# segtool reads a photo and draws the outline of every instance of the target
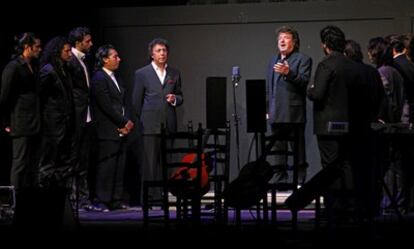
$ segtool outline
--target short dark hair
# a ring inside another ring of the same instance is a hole
[[[385,65],[392,65],[393,61],[392,53],[392,49],[383,37],[376,37],[369,40],[367,49],[371,56],[373,61],[372,62],[379,67]]]
[[[105,44],[105,45],[100,46],[97,51],[95,55],[96,60],[95,65],[95,70],[98,70],[104,66],[104,58],[108,58],[110,50],[113,49],[115,49],[113,45],[109,44]]]
[[[76,42],[82,42],[85,36],[90,35],[91,35],[89,28],[85,27],[77,27],[75,28],[69,32],[69,34],[68,38],[72,46],[74,47],[76,46]]]
[[[404,35],[392,35],[390,36],[389,37],[389,43],[392,48],[398,53],[402,53],[407,46],[406,45],[408,37]]]
[[[346,40],[346,42],[344,52],[347,57],[353,60],[353,61],[362,62],[363,58],[363,54],[362,53],[360,44],[353,40]]]
[[[152,50],[155,45],[164,45],[166,48],[168,53],[169,51],[169,45],[167,40],[162,38],[155,38],[149,43],[148,48],[148,55],[149,61],[152,61]]]
[[[331,50],[339,52],[343,52],[345,48],[345,35],[344,33],[339,27],[331,25],[328,25],[320,31],[320,34],[321,42],[326,45],[326,47],[330,49]]]
[[[287,33],[292,35],[292,38],[294,43],[294,47],[293,51],[297,52],[298,50],[299,52],[300,44],[300,40],[298,32],[291,27],[287,26],[283,26],[276,30],[277,39],[279,37],[280,33]]]
[[[14,49],[17,57],[23,53],[25,44],[26,45],[31,46],[33,46],[39,38],[33,33],[29,32],[24,32],[24,33],[17,35],[14,38],[14,44],[15,42]]]

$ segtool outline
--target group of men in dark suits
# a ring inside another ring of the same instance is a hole
[[[75,207],[91,211],[104,211],[127,208],[124,199],[124,176],[126,145],[127,136],[135,129],[140,147],[135,149],[139,163],[143,167],[141,176],[145,179],[161,179],[159,143],[159,135],[162,122],[170,132],[176,131],[176,117],[175,108],[183,103],[179,71],[167,65],[169,46],[165,39],[155,39],[149,45],[148,50],[151,63],[137,71],[132,92],[134,106],[127,105],[127,94],[122,81],[116,73],[121,60],[117,50],[111,45],[103,45],[97,49],[96,56],[95,71],[91,71],[85,58],[92,46],[92,37],[88,28],[78,27],[70,32],[68,38],[60,36],[51,39],[47,44],[40,60],[40,74],[35,59],[39,58],[41,49],[40,39],[31,33],[25,33],[17,39],[17,54],[3,71],[1,89],[2,126],[11,135],[13,147],[13,157],[11,173],[11,185],[16,187],[18,195],[27,189],[63,187],[68,191]]]

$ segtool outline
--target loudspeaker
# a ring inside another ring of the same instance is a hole
[[[207,118],[206,116],[207,124],[207,128],[210,129],[221,128],[225,128],[227,119],[226,111],[227,107],[226,100],[226,88],[227,90],[226,81],[226,77],[208,77],[206,81],[206,88]]]
[[[266,85],[265,80],[260,79],[258,80],[246,80],[246,100],[247,132],[266,132],[267,128],[266,121]]]

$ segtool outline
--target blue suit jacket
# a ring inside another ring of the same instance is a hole
[[[279,55],[272,58],[269,63],[267,72],[267,92],[269,123],[302,123],[306,122],[306,88],[311,76],[312,66],[312,61],[310,57],[298,52],[293,52],[285,59],[289,65],[290,71],[288,75],[283,76],[273,71],[273,67],[281,56]]]
[[[159,134],[161,130],[161,124],[164,123],[170,132],[175,132],[177,129],[176,107],[182,104],[183,100],[181,88],[181,81],[180,72],[177,70],[168,66],[166,70],[166,76],[163,84],[162,85],[154,69],[151,64],[148,65],[135,71],[135,80],[132,95],[132,103],[141,134]],[[173,106],[166,101],[166,94],[176,94],[176,106]]]

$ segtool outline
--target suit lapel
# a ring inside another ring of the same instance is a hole
[[[165,81],[164,79],[164,82],[163,87],[164,89],[166,85],[169,84],[170,81],[173,80],[173,76],[171,72],[167,66]]]
[[[115,83],[112,79],[106,72],[102,71],[104,75],[105,78],[109,84],[111,89],[112,89],[112,91],[118,95],[122,95],[122,89],[120,84],[119,83],[118,79],[117,78],[119,89],[118,88],[115,84]]]
[[[153,64],[149,64],[150,69],[152,78],[154,78],[159,85],[162,86],[164,85],[160,80],[155,70],[152,65]]]

